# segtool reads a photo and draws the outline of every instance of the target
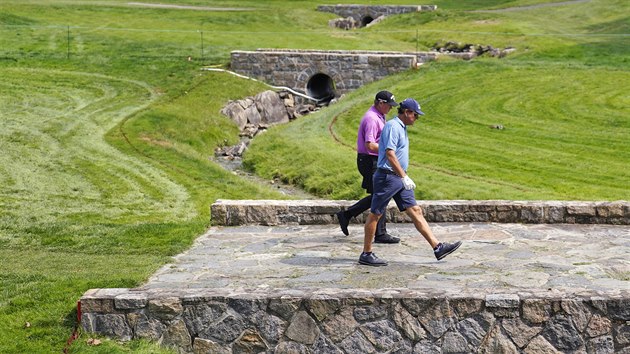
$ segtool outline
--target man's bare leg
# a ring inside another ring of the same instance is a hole
[[[421,207],[417,205],[406,210],[407,214],[411,217],[416,228],[424,237],[431,246],[434,252],[436,259],[440,260],[447,256],[459,248],[462,242],[458,241],[454,243],[450,243],[446,242],[442,243],[437,240],[424,217]]]
[[[364,245],[363,252],[372,252],[372,244],[375,233],[377,226],[378,220],[380,219],[381,215],[374,214],[370,212],[368,215],[364,228]]]
[[[424,217],[423,212],[420,206],[417,205],[406,209],[405,211],[410,217],[412,220],[416,229],[421,233],[427,242],[431,245],[432,249],[434,249],[438,246],[439,242],[434,235],[425,218]]]

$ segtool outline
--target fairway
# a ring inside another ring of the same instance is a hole
[[[3,223],[16,233],[3,236],[19,240],[20,224],[43,224],[74,220],[90,215],[92,219],[102,222],[119,222],[132,215],[140,214],[148,220],[185,220],[195,215],[187,191],[170,180],[159,170],[131,156],[122,153],[104,141],[105,133],[120,123],[122,119],[147,106],[157,98],[147,84],[95,74],[31,69],[2,69],[0,75],[4,78],[0,83],[1,91],[12,92],[12,96],[0,96],[3,109],[0,113],[0,142],[3,152],[0,156],[0,195]]]
[[[158,169],[105,143],[105,134],[126,118],[154,102],[157,97],[151,88],[145,83],[88,73],[38,69],[21,69],[1,68],[0,73],[0,107],[0,220],[0,286],[2,290],[0,301],[0,315],[5,319],[0,327],[5,338],[21,338],[16,341],[0,340],[0,350],[7,353],[34,352],[55,348],[59,351],[75,318],[68,312],[78,294],[68,290],[92,286],[114,276],[119,284],[126,283],[133,285],[135,276],[144,277],[165,258],[160,255],[137,255],[130,243],[135,226],[120,227],[131,220],[158,222],[189,219],[196,214],[186,190],[172,181]],[[112,246],[121,250],[112,255],[109,250]],[[28,334],[23,331],[25,323],[29,324]],[[160,226],[153,226],[154,232],[160,232]],[[117,275],[122,269],[125,275]]]
[[[186,75],[194,72],[185,70],[172,79],[200,89],[192,96],[172,95],[164,105],[164,89],[140,80],[125,77],[151,76],[135,73],[117,76],[64,68],[14,67],[0,66],[0,202],[0,353],[41,353],[61,351],[76,322],[76,302],[85,290],[97,287],[135,287],[174,255],[187,248],[195,237],[201,234],[209,225],[209,203],[220,196],[227,198],[260,198],[281,199],[286,197],[265,187],[242,180],[207,160],[213,148],[235,131],[227,119],[217,120],[207,115],[208,105],[192,103],[211,83],[201,77],[194,85]],[[137,341],[123,345],[105,340],[98,348],[108,353],[129,350],[140,353],[170,352],[157,348],[157,344]],[[73,344],[73,351],[82,352],[89,347],[84,339]],[[163,125],[153,131],[144,130],[146,119]],[[259,90],[259,86],[238,85],[238,90]],[[185,144],[172,140],[179,129]],[[233,94],[228,81],[221,94]],[[191,142],[199,147],[209,146],[209,150],[189,148]],[[191,130],[181,129],[184,118]],[[154,65],[144,70],[157,70]]]
[[[356,129],[373,93],[386,86],[399,97],[416,97],[426,113],[414,126],[408,128],[410,140],[410,175],[419,186],[414,192],[419,199],[434,200],[447,199],[480,200],[625,200],[630,198],[630,169],[630,97],[628,93],[630,72],[611,68],[572,67],[550,63],[539,64],[499,63],[479,59],[474,63],[451,62],[434,64],[429,68],[396,75],[347,95],[344,100],[304,121],[281,127],[255,140],[244,161],[263,176],[280,176],[293,183],[301,185],[312,193],[335,199],[358,199],[365,192],[360,188],[359,175],[354,169]],[[299,140],[283,139],[287,136],[302,136]],[[319,146],[319,151],[311,151],[311,146]],[[273,148],[276,154],[266,153]]]
[[[627,117],[630,100],[624,89],[625,83],[630,82],[630,72],[602,68],[568,67],[549,65],[532,66],[501,65],[493,68],[484,68],[484,75],[477,75],[472,68],[454,68],[457,80],[450,80],[448,75],[419,76],[423,83],[403,89],[425,98],[427,114],[425,121],[410,129],[411,139],[423,145],[410,156],[415,162],[413,172],[423,183],[423,199],[442,199],[615,200],[630,197],[626,183],[630,178],[627,167],[630,160],[630,121]],[[598,78],[608,78],[601,83]]]

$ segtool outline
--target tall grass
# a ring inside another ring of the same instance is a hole
[[[226,102],[266,90],[264,85],[224,74],[199,71],[201,64],[227,66],[230,50],[264,47],[330,49],[423,50],[444,39],[516,47],[517,53],[503,59],[477,59],[473,62],[441,61],[367,85],[325,109],[257,137],[245,160],[246,165],[264,177],[279,177],[322,197],[353,199],[362,195],[354,165],[354,142],[358,120],[370,104],[375,91],[385,88],[394,91],[397,97],[418,97],[428,115],[410,130],[412,145],[410,175],[417,181],[419,198],[522,199],[628,199],[629,103],[627,3],[618,0],[600,1],[510,12],[468,12],[473,10],[545,3],[538,0],[437,1],[439,12],[395,16],[376,26],[348,32],[327,28],[327,21],[337,16],[314,11],[317,5],[339,1],[214,1],[211,6],[238,7],[244,11],[204,11],[135,7],[125,1],[35,0],[6,0],[0,3],[0,222],[0,353],[59,353],[76,324],[75,302],[87,289],[103,287],[134,287],[192,243],[210,224],[209,205],[216,199],[287,198],[270,188],[249,182],[223,170],[210,160],[216,146],[238,142],[237,128],[218,112]],[[112,341],[91,348],[83,335],[71,348],[71,352],[158,352],[156,345],[138,341],[123,344]],[[413,1],[369,1],[364,3],[417,4]],[[207,1],[189,0],[186,5],[208,6]],[[489,128],[495,123],[505,126],[504,131]],[[184,1],[163,1],[174,5]]]

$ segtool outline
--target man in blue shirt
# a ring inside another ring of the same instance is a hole
[[[422,209],[417,204],[413,190],[417,186],[406,173],[409,163],[409,141],[407,133],[407,125],[413,125],[420,115],[424,115],[417,101],[409,97],[401,102],[398,109],[398,116],[387,122],[382,131],[379,143],[377,169],[373,177],[374,188],[370,212],[366,221],[364,229],[364,248],[359,260],[360,264],[375,266],[386,266],[388,261],[378,258],[372,251],[373,237],[378,221],[385,211],[389,202],[393,198],[400,211],[405,211],[409,216],[417,229],[434,250],[435,257],[440,260],[456,250],[461,245],[461,241],[452,244],[438,241],[434,235],[423,215]]]
[[[363,198],[345,210],[339,211],[336,215],[342,231],[346,236],[349,235],[348,226],[352,218],[357,216],[369,209],[371,205],[373,184],[372,177],[376,169],[378,154],[378,144],[382,129],[386,122],[386,116],[392,108],[398,105],[395,101],[394,95],[388,91],[381,91],[376,94],[374,103],[364,115],[359,125],[357,137],[357,167],[363,178],[362,185],[369,195]],[[379,219],[376,229],[374,243],[399,243],[400,239],[387,233],[386,226],[386,217],[384,216]]]

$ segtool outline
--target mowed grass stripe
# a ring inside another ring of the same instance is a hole
[[[1,113],[3,129],[2,144],[6,147],[2,165],[12,169],[3,171],[14,183],[0,189],[1,194],[26,193],[36,198],[39,203],[31,204],[6,205],[7,209],[17,208],[20,216],[44,220],[46,215],[71,215],[75,210],[70,204],[68,208],[60,208],[58,196],[76,195],[76,210],[92,208],[112,221],[141,209],[147,217],[162,219],[168,216],[173,219],[193,217],[196,213],[188,204],[188,195],[185,189],[169,180],[164,173],[137,159],[122,154],[104,141],[104,134],[127,116],[147,105],[156,98],[143,84],[99,75],[39,70],[28,72],[29,80],[23,80],[24,73],[17,70],[5,70],[5,80],[15,80],[13,91],[33,92],[32,96],[38,99],[37,109],[32,109],[32,98],[26,101],[14,100],[11,106],[23,108],[19,114],[13,113],[9,118],[5,112]],[[25,136],[17,142],[11,142],[15,130]]]
[[[461,158],[457,159],[450,157],[450,164],[437,166],[430,163],[425,164],[412,162],[409,174],[414,175],[420,170],[427,170],[427,173],[433,173],[449,175],[451,180],[457,181],[457,178],[479,182],[483,184],[501,186],[507,190],[512,189],[523,192],[518,198],[537,199],[578,199],[577,194],[561,195],[560,190],[571,188],[576,189],[584,185],[589,185],[594,179],[598,182],[587,188],[608,191],[605,195],[610,199],[614,200],[627,191],[627,187],[625,183],[628,179],[628,175],[612,176],[598,170],[595,166],[591,166],[591,170],[583,172],[575,171],[575,165],[558,161],[529,162],[525,165],[519,165],[507,163],[503,165],[489,157],[494,162],[473,161],[469,158]],[[596,194],[584,194],[593,200]],[[427,157],[423,155],[417,161]]]
[[[413,151],[411,158],[413,167],[428,165],[435,171],[446,170],[448,174],[461,175],[465,178],[522,189],[544,191],[544,186],[554,187],[574,183],[578,186],[597,180],[597,185],[611,189],[607,197],[615,199],[626,191],[628,178],[627,163],[620,159],[613,160],[604,152],[593,149],[585,149],[581,145],[579,150],[572,150],[567,147],[532,145],[531,140],[507,137],[492,139],[482,137],[466,140],[471,135],[459,132],[449,132],[448,137],[432,143],[423,144],[420,151]],[[591,154],[587,157],[581,157],[586,154]],[[495,133],[500,135],[503,131]],[[565,196],[571,198],[577,196]]]
[[[606,175],[608,170],[618,170],[622,175],[628,159],[614,153],[612,148],[601,148],[601,145],[595,146],[586,146],[581,144],[552,142],[532,145],[531,140],[507,135],[499,137],[504,132],[496,132],[497,137],[480,137],[467,143],[465,139],[470,136],[464,132],[450,131],[447,137],[423,145],[422,151],[415,153],[415,159],[435,164],[460,154],[464,160],[474,156],[477,161],[469,161],[468,164],[483,161],[492,162],[486,165],[499,169],[503,167],[514,168],[519,166],[526,167],[530,165],[536,166],[543,164],[559,169],[564,169],[564,173],[575,172],[575,166],[585,165],[585,167],[600,165],[602,169],[598,171],[590,171],[589,174]],[[450,166],[461,166],[460,170],[467,171],[466,165],[459,165],[464,161],[455,160]],[[549,136],[536,140],[549,141]],[[577,159],[576,154],[582,155]],[[606,161],[602,160],[605,155]]]
[[[472,99],[455,101],[462,102],[455,108],[450,108],[458,118],[458,124],[448,126],[448,120],[437,121],[435,125],[442,125],[443,131],[434,132],[437,147],[445,140],[453,137],[455,147],[476,145],[484,147],[471,156],[484,157],[489,154],[492,160],[501,161],[500,156],[509,156],[517,161],[547,162],[551,164],[562,159],[567,166],[574,165],[581,166],[590,171],[592,164],[599,163],[603,168],[603,175],[611,167],[619,168],[616,173],[623,171],[623,166],[627,164],[628,141],[623,139],[608,139],[612,130],[615,136],[627,136],[628,129],[623,126],[609,126],[608,121],[612,118],[603,114],[600,119],[584,118],[589,103],[590,91],[586,88],[579,91],[579,95],[571,94],[567,96],[565,105],[572,109],[551,110],[542,114],[547,118],[546,122],[536,120],[536,115],[522,113],[536,111],[531,107],[516,109],[501,103],[494,103],[502,100],[492,100],[487,104],[471,91],[466,91]],[[521,101],[536,102],[542,107],[554,107],[554,102],[550,104],[548,99],[523,91]],[[606,86],[610,97],[623,97],[624,86],[615,81]],[[502,117],[487,118],[484,111],[505,111]],[[546,92],[550,96],[557,95],[557,90],[540,85],[539,92]],[[489,126],[497,123],[505,125],[506,131],[492,131]],[[564,70],[557,75],[573,74],[575,76],[583,75],[583,71]],[[492,92],[481,97],[492,97],[492,94],[506,95],[488,85],[487,90]],[[627,126],[628,120],[615,111],[614,119],[621,120]],[[627,79],[629,73],[625,73],[619,80]],[[536,75],[547,74],[543,71],[531,73]],[[491,154],[495,149],[503,152]],[[612,156],[606,154],[622,151]],[[501,81],[502,77],[498,74],[497,81]],[[459,112],[469,112],[465,116]],[[554,124],[559,120],[563,124]],[[616,75],[620,72],[610,71]],[[428,138],[429,144],[434,140]],[[498,137],[505,136],[503,141]],[[462,98],[468,95],[460,94]]]
[[[249,152],[246,158],[255,160],[256,171],[264,175],[272,174],[330,195],[347,198],[349,190],[354,190],[353,198],[359,198],[364,192],[359,189],[343,189],[336,185],[357,177],[333,165],[332,156],[352,169],[357,126],[362,115],[372,102],[373,92],[386,88],[395,93],[397,98],[414,97],[419,99],[426,114],[416,126],[409,128],[411,144],[411,175],[430,182],[438,177],[445,179],[442,186],[435,184],[417,194],[430,199],[623,199],[627,194],[630,142],[623,137],[630,136],[630,112],[624,82],[630,81],[630,73],[607,68],[592,68],[556,65],[533,65],[480,59],[474,63],[447,62],[400,74],[349,94],[334,107],[308,118],[308,123],[294,122],[292,128],[281,128],[280,135],[268,134],[259,138],[256,149],[289,153],[297,161],[288,163],[272,157],[264,158],[257,152]],[[313,144],[327,150],[321,139],[341,140],[322,157],[314,160],[301,146]],[[278,136],[299,136],[300,144],[282,141]],[[322,171],[316,179],[309,171],[319,165]],[[293,165],[299,160],[305,161],[302,170]],[[597,78],[610,76],[616,78],[603,82]],[[593,116],[592,107],[599,107],[601,112]],[[491,129],[495,125],[502,125],[504,130]],[[333,187],[322,186],[328,179]],[[332,134],[327,131],[334,119]]]

